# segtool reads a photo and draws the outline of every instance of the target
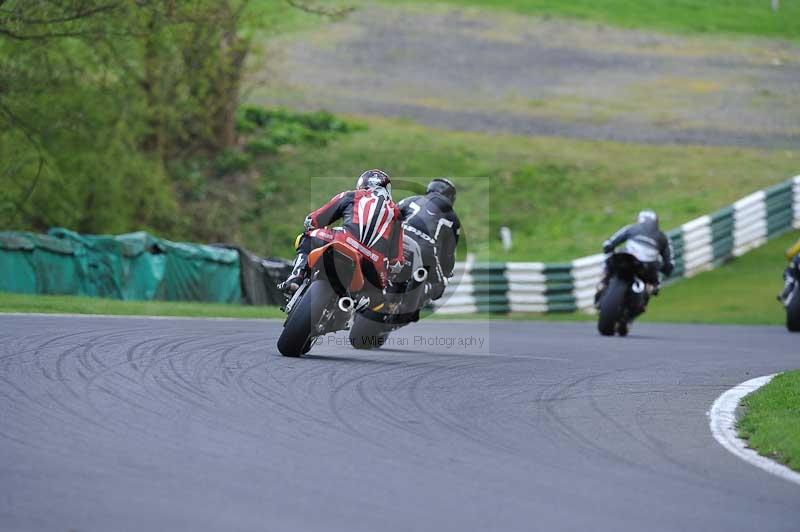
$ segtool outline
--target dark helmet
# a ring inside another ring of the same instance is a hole
[[[454,205],[456,198],[456,187],[449,179],[443,178],[434,178],[428,185],[426,193],[437,193],[447,197]]]
[[[381,188],[385,190],[389,197],[391,197],[391,181],[389,175],[384,171],[377,169],[371,169],[373,170],[368,170],[361,174],[356,183],[356,189],[363,189],[372,190]]]

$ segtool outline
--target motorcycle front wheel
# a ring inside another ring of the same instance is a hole
[[[323,311],[335,303],[335,295],[331,287],[324,280],[317,280],[311,284],[286,320],[283,330],[278,340],[277,345],[279,351],[283,356],[292,357],[299,357],[309,351],[316,335],[316,328],[322,318]]]

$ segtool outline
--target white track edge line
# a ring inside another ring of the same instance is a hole
[[[771,381],[778,374],[772,374],[748,380],[726,391],[715,400],[709,412],[710,422],[710,429],[715,439],[726,449],[741,459],[769,473],[773,474],[793,483],[800,485],[800,474],[781,464],[758,454],[755,450],[748,448],[745,441],[738,437],[736,426],[736,411],[742,399],[747,395],[757,390]]]

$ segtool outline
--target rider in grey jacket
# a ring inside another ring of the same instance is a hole
[[[674,268],[673,255],[671,242],[667,235],[659,229],[658,217],[653,210],[643,210],[638,214],[637,223],[623,227],[603,243],[603,249],[605,253],[613,253],[617,246],[624,243],[626,252],[636,257],[643,266],[643,281],[651,285],[655,291],[659,284],[658,272],[661,271],[665,276],[669,276]],[[604,289],[608,282],[608,270],[598,288],[598,293]]]

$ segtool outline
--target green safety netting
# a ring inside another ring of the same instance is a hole
[[[54,237],[24,232],[0,232],[0,290],[12,292],[35,294],[81,294],[86,274],[86,265],[82,248],[68,241],[64,241]]]
[[[83,235],[61,228],[53,228],[47,234],[83,248],[87,274],[80,295],[130,300],[152,300],[156,295],[157,289],[164,279],[164,274],[166,257],[159,248],[157,239],[144,232],[140,232],[116,236],[102,235]]]
[[[240,270],[238,254],[236,251],[204,245],[178,243],[162,240],[158,242],[166,256],[164,281],[159,287],[156,298],[173,301],[203,301],[227,303],[240,303],[242,297],[240,281]]]
[[[239,259],[243,302],[250,305],[279,305],[285,302],[284,296],[277,286],[281,282],[290,274],[292,267],[292,262],[283,259],[273,258],[263,258],[235,245],[227,244],[213,244],[216,246],[234,250],[239,254]]]
[[[242,299],[239,260],[237,251],[212,246],[171,242],[140,232],[115,236],[103,235],[83,235],[61,228],[53,228],[45,235],[21,232],[0,232],[0,290],[19,293],[80,295],[135,300],[199,301],[225,303],[240,303]]]

